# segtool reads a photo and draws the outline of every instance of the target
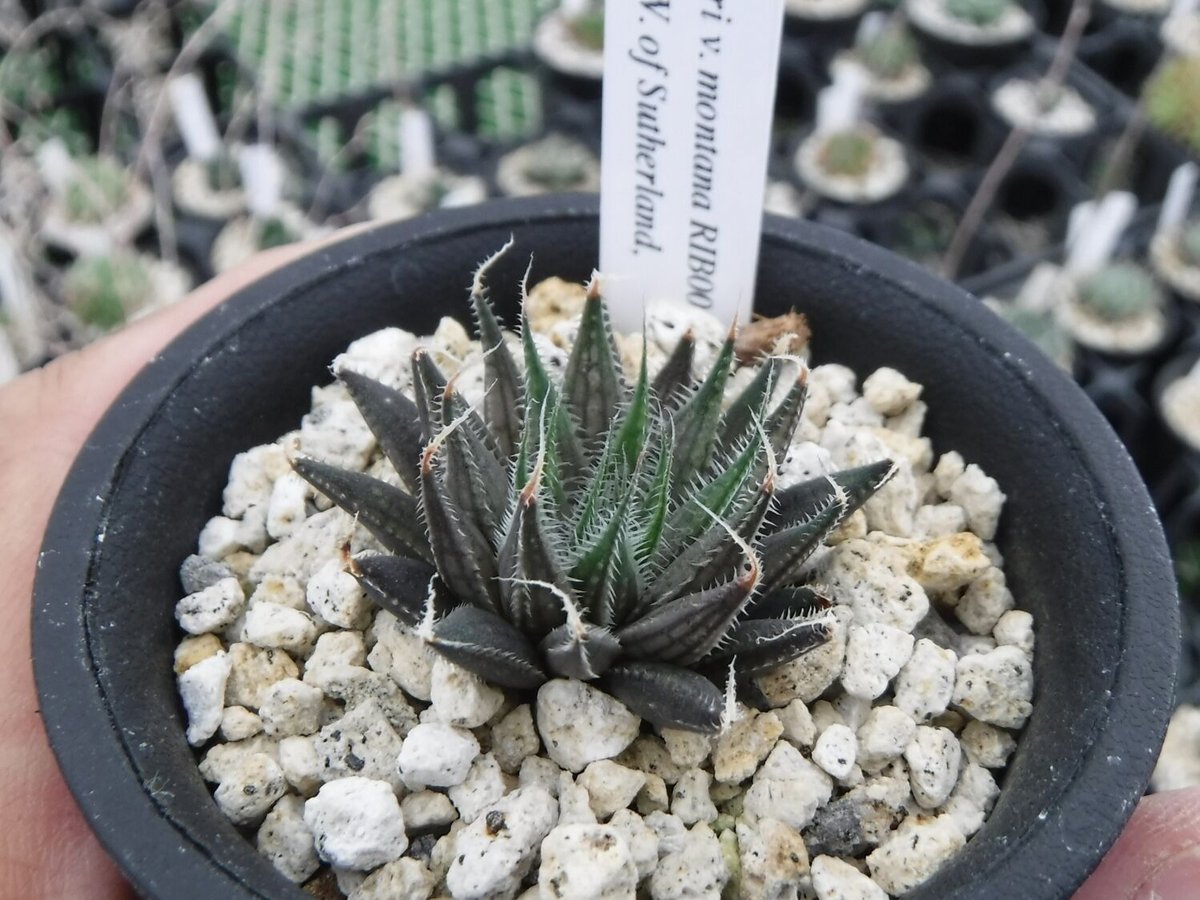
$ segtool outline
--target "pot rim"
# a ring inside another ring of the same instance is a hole
[[[261,896],[161,811],[151,785],[142,784],[118,724],[110,717],[92,653],[93,639],[83,605],[92,573],[91,547],[106,528],[109,493],[136,441],[169,396],[217,349],[270,307],[404,245],[418,247],[479,231],[594,220],[599,206],[595,195],[559,195],[494,202],[371,227],[324,246],[244,288],[181,334],[134,378],[88,438],[57,499],[39,559],[33,606],[33,661],[43,719],[60,767],[87,820],[139,891],[149,895],[194,894],[218,875],[250,896]],[[983,349],[1027,388],[1031,398],[1055,423],[1106,511],[1107,541],[1121,568],[1120,658],[1112,661],[1104,714],[1096,718],[1088,752],[1056,780],[1036,823],[975,874],[984,883],[943,896],[1009,896],[1014,885],[1038,883],[1023,858],[1032,845],[1042,859],[1057,859],[1056,885],[1081,883],[1120,832],[1108,815],[1097,816],[1091,784],[1107,783],[1106,800],[1120,804],[1120,822],[1126,821],[1147,785],[1169,717],[1177,667],[1175,647],[1163,653],[1163,625],[1178,631],[1179,613],[1169,566],[1137,564],[1140,557],[1166,558],[1165,541],[1148,495],[1124,447],[1080,389],[1024,339],[964,291],[879,248],[819,225],[767,216],[762,245],[836,262],[837,268],[906,295]],[[96,769],[121,775],[101,784],[89,778]],[[189,858],[179,852],[182,842],[195,852]]]

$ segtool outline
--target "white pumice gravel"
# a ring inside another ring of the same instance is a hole
[[[652,727],[595,684],[557,678],[526,694],[498,689],[431,650],[419,633],[370,602],[346,567],[346,555],[381,550],[374,538],[292,472],[287,459],[298,452],[401,484],[341,386],[314,388],[312,410],[291,434],[236,456],[220,510],[198,537],[198,554],[183,562],[177,616],[183,633],[173,662],[192,743],[219,805],[288,879],[301,884],[330,869],[343,893],[356,900],[392,897],[717,897],[724,889],[745,898],[881,898],[904,893],[928,878],[982,826],[1032,706],[1035,623],[1006,579],[994,539],[1005,497],[996,481],[952,449],[939,454],[921,433],[926,412],[922,386],[890,368],[862,374],[828,363],[808,372],[809,395],[793,444],[781,455],[779,483],[785,486],[889,456],[898,463],[892,480],[812,557],[805,572],[834,605],[826,612],[832,639],[809,654],[757,679],[762,708],[731,704],[726,728],[715,736]],[[445,320],[431,340],[393,328],[356,340],[333,364],[411,391],[408,357],[423,342],[469,398],[483,396],[482,352],[458,324]],[[728,329],[686,305],[659,303],[646,312],[651,375],[687,329],[696,335],[695,370],[706,369]],[[553,378],[561,377],[582,305],[583,291],[561,282],[533,290],[530,315]],[[1157,780],[1170,785],[1200,769],[1187,759],[1161,768]],[[639,363],[642,341],[621,335],[617,344],[630,374]],[[1177,733],[1200,730],[1181,721]]]

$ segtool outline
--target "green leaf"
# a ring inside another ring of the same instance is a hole
[[[716,453],[731,453],[757,432],[756,420],[760,422],[766,420],[768,404],[786,361],[775,356],[764,361],[750,383],[726,410],[721,418]]]
[[[350,571],[367,594],[380,606],[395,615],[402,623],[411,628],[416,628],[420,625],[424,608],[429,594],[431,582],[437,571],[427,563],[399,556],[381,555],[368,555],[351,561]]]
[[[769,591],[791,583],[799,577],[803,564],[824,538],[867,500],[890,476],[894,466],[890,460],[884,461],[810,480],[780,492],[777,517],[778,529],[763,541],[764,588]]]
[[[724,388],[729,376],[734,350],[734,339],[732,333],[724,343],[716,361],[703,382],[675,417],[675,471],[674,475],[675,495],[679,496],[690,484],[691,480],[709,465],[716,436],[716,427],[720,417]]]
[[[651,662],[624,662],[609,669],[601,683],[604,690],[622,702],[632,711],[658,728],[675,728],[704,733],[714,733],[719,726],[724,700],[722,693],[711,681],[695,672],[675,666]]]
[[[508,619],[528,634],[542,636],[562,622],[565,615],[561,600],[543,584],[549,584],[569,595],[572,588],[560,562],[555,540],[549,536],[546,519],[541,513],[539,500],[540,478],[539,472],[529,482],[519,496],[498,555],[501,599]]]
[[[759,568],[752,556],[749,569],[724,583],[659,604],[639,619],[617,631],[616,635],[629,656],[636,659],[657,660],[684,665],[694,664],[712,650],[730,628],[758,583]]]
[[[562,390],[568,405],[588,441],[597,442],[607,434],[626,392],[620,373],[620,361],[613,340],[606,309],[598,291],[598,282],[593,278],[586,298],[579,329],[565,371]]]
[[[504,458],[510,458],[516,453],[523,419],[523,394],[521,377],[504,337],[501,325],[494,313],[483,282],[483,274],[507,246],[484,263],[476,273],[471,295],[481,345],[485,353],[484,362],[488,389],[483,406],[484,416]]]
[[[422,431],[427,441],[441,430],[444,424],[441,407],[441,399],[447,383],[447,379],[433,359],[431,353],[424,347],[418,347],[413,353],[411,361],[412,369],[412,381],[415,404],[420,416]]]
[[[634,510],[638,515],[638,538],[635,554],[637,560],[644,564],[655,556],[664,533],[666,518],[670,507],[672,478],[672,459],[669,451],[670,443],[667,434],[659,433],[653,469],[648,488],[645,493],[640,510]]]
[[[755,678],[791,661],[827,642],[831,635],[829,622],[804,619],[769,619],[765,620],[748,620],[734,625],[723,642],[709,654],[704,663],[720,664],[736,657],[735,671],[745,679]]]
[[[305,457],[297,457],[292,462],[293,469],[314,487],[344,510],[357,518],[390,552],[431,562],[433,558],[415,498],[399,488],[365,474],[348,471]]]
[[[526,369],[526,430],[531,422],[539,422],[542,406],[548,407],[550,414],[547,420],[552,441],[555,447],[556,469],[561,472],[560,481],[565,487],[580,478],[587,469],[587,459],[581,442],[568,412],[561,402],[559,392],[552,383],[537,351],[529,322],[525,320],[522,327],[522,339]]]
[[[694,383],[691,372],[694,360],[695,342],[694,332],[689,328],[681,338],[663,366],[656,375],[652,385],[652,392],[664,407],[670,409],[677,408],[687,397]]]
[[[616,443],[620,449],[626,473],[634,471],[645,448],[649,427],[650,401],[646,355],[643,352],[638,378],[628,402],[623,408],[616,429],[617,436]]]
[[[584,624],[580,628],[566,622],[549,633],[539,646],[552,673],[558,676],[583,680],[592,680],[603,674],[620,654],[620,644],[608,630]]]
[[[485,538],[459,508],[433,469],[432,459],[443,438],[439,435],[423,452],[421,464],[421,496],[430,543],[438,571],[448,588],[460,601],[481,606],[497,614],[500,610],[494,553]]]
[[[435,625],[429,642],[441,655],[493,684],[512,689],[532,689],[546,681],[546,675],[539,662],[537,652],[523,632],[494,613],[476,606],[464,605],[455,608]]]
[[[382,450],[410,491],[415,494],[418,489],[418,461],[421,449],[428,438],[422,431],[420,412],[414,402],[400,392],[376,380],[349,370],[343,370],[337,375],[347,389]]]

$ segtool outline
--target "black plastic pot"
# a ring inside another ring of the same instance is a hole
[[[187,744],[172,671],[178,563],[193,550],[200,526],[216,511],[233,454],[291,429],[308,406],[311,384],[329,381],[328,362],[352,339],[389,324],[429,333],[444,313],[463,314],[465,274],[514,234],[519,248],[494,269],[492,295],[509,322],[514,318],[521,274],[533,252],[533,281],[553,274],[583,280],[595,265],[598,239],[596,198],[562,197],[507,201],[376,227],[319,250],[238,293],[171,344],[124,392],[89,439],[66,482],[46,534],[35,593],[34,657],[42,714],[63,771],[89,822],[138,890],[151,897],[302,897],[217,810]],[[1145,490],[1115,435],[1072,383],[969,295],[876,248],[807,223],[771,218],[765,226],[758,282],[758,311],[776,315],[795,305],[810,317],[819,362],[837,360],[865,373],[880,365],[894,366],[926,385],[930,435],[939,450],[957,449],[998,479],[1009,497],[999,536],[1010,587],[1038,623],[1036,704],[989,821],[958,857],[911,898],[1062,898],[1085,878],[1117,835],[1147,784],[1171,706],[1176,659],[1161,648],[1177,643],[1179,624],[1169,558]]]
[[[1094,32],[1083,37],[1079,46],[1079,60],[1125,94],[1137,97],[1144,81],[1157,64],[1162,55],[1163,46],[1157,32],[1162,19],[1142,20],[1146,18],[1114,15]],[[1101,3],[1096,6],[1101,9],[1112,9]]]
[[[883,109],[883,119],[903,135],[910,150],[923,159],[932,167],[960,170],[986,167],[1004,137],[988,107],[986,94],[978,80],[967,75],[957,74],[937,79],[928,92],[914,101],[910,108],[894,111]]]

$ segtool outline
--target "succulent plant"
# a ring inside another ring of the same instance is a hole
[[[1012,4],[1014,0],[945,0],[945,8],[948,14],[957,19],[977,26],[984,27],[991,25],[998,21]]]
[[[296,471],[370,530],[390,553],[357,556],[348,565],[367,593],[428,641],[442,655],[496,685],[529,690],[556,676],[599,681],[600,686],[656,726],[714,730],[736,685],[752,700],[755,678],[827,641],[830,623],[818,613],[829,601],[801,584],[803,564],[827,534],[871,496],[893,471],[890,460],[779,489],[775,464],[797,425],[806,390],[804,374],[786,383],[792,360],[768,357],[746,389],[722,413],[722,400],[735,353],[732,333],[702,381],[691,380],[694,340],[686,334],[659,373],[650,380],[644,358],[635,384],[624,380],[603,300],[593,280],[561,386],[551,380],[526,321],[522,330],[524,375],[510,351],[483,286],[487,262],[475,275],[471,295],[490,387],[479,409],[471,407],[422,348],[413,355],[413,398],[349,370],[339,374],[406,489],[302,456],[292,460]]]
[[[109,330],[123,323],[130,312],[144,305],[150,297],[153,287],[153,283],[145,262],[135,254],[119,250],[111,255],[85,256],[75,261],[64,276],[63,292],[67,303],[83,321],[97,328]]]
[[[1062,368],[1071,369],[1073,357],[1073,341],[1052,313],[1017,305],[1011,302],[995,302],[988,304],[998,315],[1024,335],[1042,352]]]
[[[576,187],[586,178],[589,165],[592,159],[590,151],[582,144],[557,134],[550,134],[533,146],[535,152],[530,154],[524,170],[525,177],[549,191],[565,191]]]
[[[258,249],[263,250],[294,243],[301,237],[281,219],[275,216],[258,221]]]
[[[1180,141],[1193,153],[1200,154],[1200,90],[1196,90],[1200,82],[1200,57],[1176,57],[1163,63],[1143,87],[1142,100],[1148,120],[1163,132]]]
[[[569,27],[572,34],[583,46],[596,51],[602,50],[604,45],[604,11],[602,3],[598,8],[593,8],[574,18],[569,21]]]
[[[240,181],[240,175],[237,164],[228,152],[222,150],[212,159],[205,163],[205,173],[208,186],[212,191],[230,191],[238,188]]]
[[[851,129],[830,134],[821,146],[820,155],[820,163],[823,170],[831,175],[857,177],[865,174],[869,169],[874,156],[874,140],[870,134],[860,129]]]
[[[1109,263],[1084,279],[1078,286],[1077,293],[1079,302],[1084,309],[1096,317],[1109,322],[1120,322],[1141,315],[1161,306],[1164,302],[1164,297],[1153,277],[1140,265],[1130,262]]]
[[[130,174],[111,158],[100,156],[75,159],[75,173],[65,190],[65,202],[68,214],[75,222],[100,223],[126,203],[130,196]]]
[[[1200,219],[1185,224],[1180,235],[1180,254],[1184,262],[1191,266],[1200,267]]]
[[[896,21],[890,23],[875,34],[858,45],[856,51],[858,58],[875,76],[884,79],[893,79],[898,77],[918,59],[918,49],[915,41],[901,22]]]

